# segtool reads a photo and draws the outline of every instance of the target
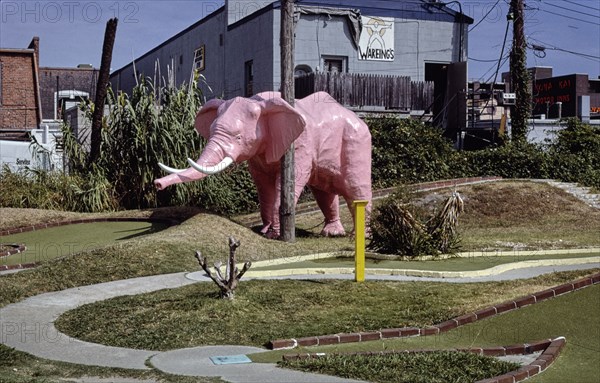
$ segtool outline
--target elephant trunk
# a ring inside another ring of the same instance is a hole
[[[207,176],[211,172],[204,173],[197,170],[192,167],[185,169],[173,169],[160,164],[163,169],[172,173],[164,177],[155,180],[154,184],[157,190],[162,190],[171,185],[199,180]],[[206,168],[213,168],[215,166],[222,170],[226,167],[218,165],[223,163],[224,158],[224,154],[220,146],[213,141],[209,141],[205,147],[199,159],[196,161],[197,167]]]

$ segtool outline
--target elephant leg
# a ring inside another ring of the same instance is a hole
[[[276,191],[276,178],[274,174],[263,172],[257,169],[249,163],[249,170],[256,185],[258,194],[261,218],[263,225],[260,232],[264,235],[268,233],[273,224],[273,212],[275,208],[274,206],[276,202],[278,203],[278,194]]]
[[[276,178],[275,185],[276,195],[273,207],[273,224],[271,225],[271,229],[267,235],[270,238],[278,238],[280,235],[280,218],[279,216],[281,188],[281,175],[279,172]],[[296,162],[295,177],[294,210],[298,200],[308,181],[310,174],[309,172],[298,169],[298,164]]]
[[[323,213],[325,217],[325,224],[320,234],[327,237],[341,236],[345,236],[345,231],[340,219],[339,212],[339,198],[337,194],[330,193],[311,187],[311,190],[315,198],[320,209]]]

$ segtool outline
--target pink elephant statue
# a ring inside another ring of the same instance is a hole
[[[280,160],[291,144],[295,141],[295,197],[297,201],[304,187],[308,185],[325,217],[325,224],[320,234],[327,236],[341,236],[346,234],[340,221],[338,195],[342,195],[350,208],[355,200],[369,200],[366,211],[370,211],[372,193],[371,188],[371,136],[367,125],[351,111],[340,105],[328,93],[320,92],[296,101],[295,108],[283,100],[278,92],[264,92],[249,98],[238,97],[227,101],[218,99],[209,100],[196,115],[195,128],[208,142],[198,160],[187,159],[191,167],[187,169],[176,169],[160,164],[161,168],[172,174],[154,181],[156,188],[161,190],[172,184],[199,180],[208,175],[217,173],[233,163],[248,161],[249,170],[257,187],[263,225],[261,232],[271,237],[279,237],[280,175]]]

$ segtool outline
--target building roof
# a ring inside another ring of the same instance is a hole
[[[8,53],[27,54],[33,54],[36,52],[32,49],[28,49],[10,48],[0,48],[0,53]]]
[[[381,16],[410,19],[441,21],[452,22],[461,22],[461,16],[463,23],[471,24],[475,21],[468,16],[455,11],[447,7],[446,4],[461,4],[455,1],[439,2],[431,0],[326,0],[295,0],[298,5],[330,7],[351,8],[360,9],[363,14],[371,16]]]
[[[461,4],[456,1],[441,2],[434,0],[296,0],[296,4],[306,6],[346,8],[358,9],[364,14],[372,16],[383,16],[410,19],[439,21],[452,22],[462,22],[466,24],[471,24],[475,21],[468,16],[455,11],[445,6],[452,3]],[[140,60],[153,53],[197,27],[213,17],[225,11],[226,6],[224,5],[198,21],[134,60]],[[272,9],[280,7],[280,1],[278,0],[267,6],[228,26],[229,30],[250,20]],[[111,76],[115,75],[131,65],[131,62],[112,72]]]
[[[225,10],[225,6],[223,6],[218,9],[196,22],[180,32],[165,41],[137,58],[134,61],[140,60],[153,53],[192,30],[201,25],[213,17],[221,13]],[[120,72],[131,65],[131,62],[112,72],[111,75],[112,76]]]

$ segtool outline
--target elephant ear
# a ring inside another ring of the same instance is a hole
[[[213,122],[216,118],[218,114],[218,110],[219,106],[223,104],[226,100],[218,99],[211,99],[202,107],[196,116],[195,121],[195,128],[198,133],[203,137],[208,140],[210,136],[210,128]]]
[[[300,135],[304,130],[306,126],[306,122],[303,116],[295,109],[282,99],[278,97],[274,97],[264,101],[265,105],[262,113],[268,123],[266,158],[268,163],[273,163],[279,161],[292,144]]]

